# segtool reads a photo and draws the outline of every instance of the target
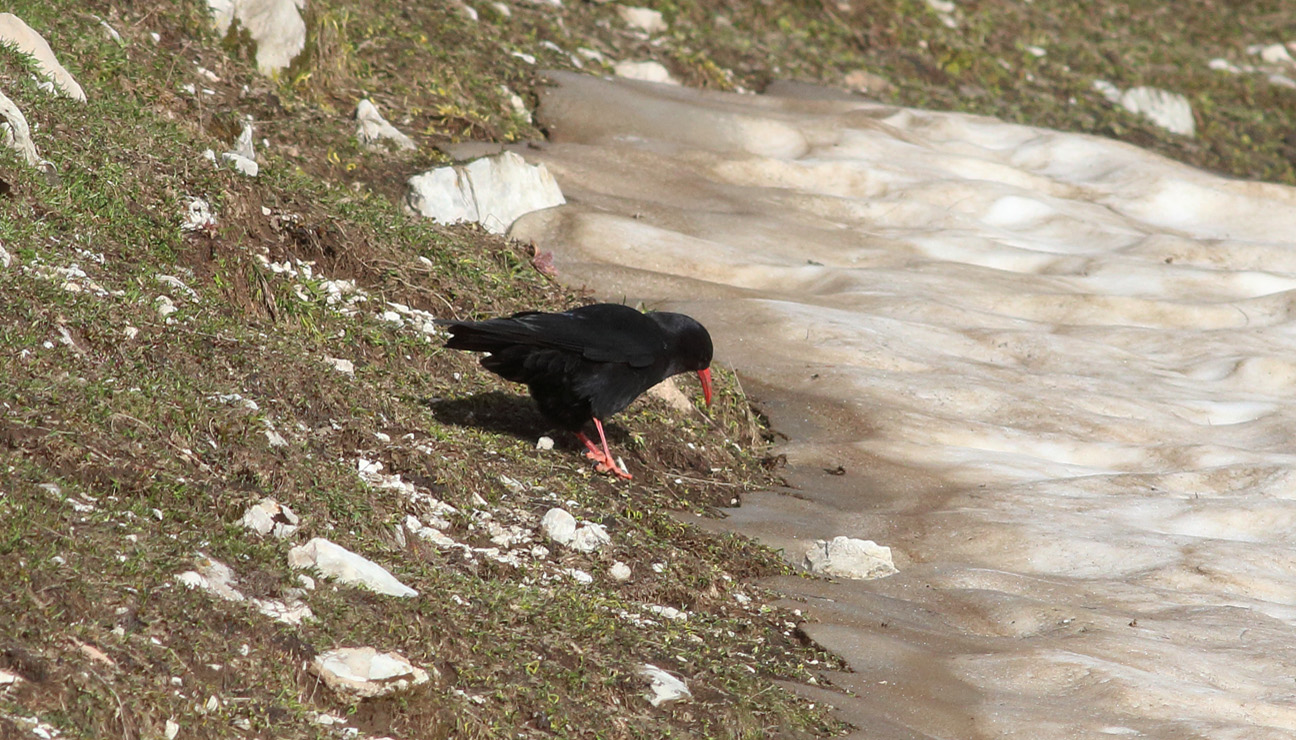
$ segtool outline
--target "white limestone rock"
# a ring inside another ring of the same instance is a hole
[[[631,568],[625,563],[621,561],[617,561],[609,567],[608,572],[610,578],[616,582],[623,583],[628,581],[631,577]]]
[[[878,545],[874,541],[838,536],[831,541],[819,540],[805,551],[804,568],[810,572],[838,578],[865,580],[880,578],[899,572],[893,564],[890,547]]]
[[[616,11],[619,16],[628,26],[653,35],[666,31],[668,27],[661,12],[643,7],[620,6],[616,6]]]
[[[288,554],[289,566],[297,569],[314,568],[323,575],[347,584],[364,587],[381,594],[402,597],[415,597],[419,592],[402,583],[386,569],[374,562],[323,538],[314,538],[305,545],[291,549]]]
[[[573,542],[568,546],[579,552],[589,553],[600,549],[612,541],[604,525],[593,523],[585,523],[575,531]]]
[[[588,522],[579,526],[577,520],[565,510],[557,507],[549,510],[543,517],[540,525],[542,534],[550,540],[579,552],[589,553],[598,550],[612,541],[604,525]]]
[[[216,220],[212,213],[210,204],[202,198],[192,198],[187,202],[186,210],[181,223],[181,230],[186,231],[202,231],[216,226]]]
[[[478,159],[468,164],[436,168],[415,176],[408,181],[407,204],[415,213],[445,224],[467,221],[478,222],[491,233],[504,234],[517,218],[527,213],[564,204],[565,200],[556,181],[544,165],[531,165],[514,152],[505,152],[495,156]]]
[[[413,150],[417,148],[415,143],[408,136],[397,129],[382,116],[376,106],[368,99],[362,99],[357,105],[355,116],[357,123],[357,139],[363,146],[374,151],[382,151],[390,144],[400,151]]]
[[[674,378],[670,377],[650,388],[648,394],[664,401],[675,411],[681,414],[689,414],[695,410],[691,401],[676,384]]]
[[[50,46],[43,37],[18,17],[10,13],[0,13],[0,44],[13,46],[19,51],[32,56],[41,75],[49,79],[60,93],[68,97],[84,102],[87,98],[82,88],[58,60]]]
[[[178,574],[176,580],[189,588],[200,588],[224,600],[240,602],[246,598],[235,588],[236,578],[234,572],[226,565],[199,552],[196,559],[196,569]]]
[[[629,79],[665,84],[681,85],[680,81],[676,80],[663,65],[655,61],[636,62],[630,61],[620,61],[614,65],[614,71],[617,76]]]
[[[548,539],[558,544],[566,546],[573,542],[577,526],[576,519],[566,511],[558,507],[548,510],[542,519],[540,526],[542,534]]]
[[[1174,133],[1190,137],[1195,135],[1195,118],[1189,101],[1183,95],[1156,88],[1141,86],[1124,91],[1106,80],[1095,80],[1092,87],[1099,92],[1110,102],[1123,108],[1133,114],[1142,116],[1153,123]]]
[[[240,523],[245,527],[263,535],[271,534],[275,537],[281,539],[288,537],[298,529],[299,518],[292,510],[271,498],[267,497],[246,511]]]
[[[349,360],[341,358],[331,358],[327,357],[324,361],[339,372],[348,375],[353,375],[355,371],[354,364]]]
[[[314,658],[309,668],[310,672],[317,676],[332,690],[347,699],[365,699],[389,695],[428,682],[430,677],[428,672],[412,664],[403,656],[395,652],[380,653],[372,647],[341,648],[324,652]]]
[[[1121,98],[1120,105],[1130,112],[1143,116],[1152,122],[1174,133],[1190,137],[1195,135],[1195,119],[1190,103],[1186,97],[1180,94],[1152,87],[1136,87],[1125,92]]]
[[[256,60],[259,72],[266,76],[274,76],[289,66],[305,47],[306,37],[306,25],[301,14],[307,0],[208,0],[216,29],[221,35],[227,35],[235,24],[246,30],[256,45]]]
[[[250,177],[257,177],[259,170],[259,166],[257,162],[253,142],[254,133],[251,124],[245,123],[233,149],[222,154],[221,158],[240,173]]]
[[[16,104],[4,94],[0,92],[0,117],[3,121],[0,125],[0,139],[6,147],[14,151],[30,166],[39,167],[42,161],[36,149],[26,118]]]
[[[650,692],[643,696],[655,707],[691,698],[691,692],[685,682],[662,669],[647,663],[642,668],[638,674],[650,680]]]

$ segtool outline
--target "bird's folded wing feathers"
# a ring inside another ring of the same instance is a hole
[[[457,322],[452,324],[454,337],[448,347],[492,352],[494,345],[498,347],[514,344],[561,349],[578,354],[591,361],[625,363],[634,367],[646,367],[654,362],[657,350],[662,352],[662,331],[649,320],[645,331],[627,332],[625,323],[609,321],[606,317],[582,313],[552,314],[537,312],[521,312],[510,317],[477,322]]]

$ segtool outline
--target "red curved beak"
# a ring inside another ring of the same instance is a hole
[[[705,402],[707,406],[711,405],[712,394],[711,372],[709,368],[697,371],[699,377],[702,385]]]

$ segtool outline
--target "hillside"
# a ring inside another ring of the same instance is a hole
[[[636,479],[629,485],[593,473],[574,441],[551,431],[516,388],[479,369],[473,356],[444,350],[427,317],[481,317],[584,301],[537,269],[531,248],[470,226],[438,226],[403,212],[406,178],[448,160],[457,143],[541,140],[529,113],[543,66],[608,73],[618,61],[655,59],[688,86],[757,90],[783,77],[849,86],[890,101],[994,114],[1015,121],[1112,135],[1232,176],[1294,182],[1294,91],[1260,73],[1229,74],[1209,67],[1211,57],[1258,65],[1249,47],[1284,41],[1295,19],[1287,6],[1256,6],[1178,18],[1158,3],[1134,22],[1114,3],[1086,16],[1072,5],[988,3],[945,10],[947,3],[660,3],[665,30],[636,31],[611,3],[307,3],[305,47],[282,72],[263,74],[248,33],[218,33],[204,3],[16,2],[8,9],[43,36],[85,92],[85,102],[46,91],[34,59],[0,51],[0,88],[25,114],[44,168],[0,149],[0,471],[0,737],[341,737],[349,727],[368,737],[801,737],[843,733],[828,712],[789,693],[786,682],[825,682],[819,671],[839,663],[801,635],[798,613],[768,606],[755,578],[789,571],[779,555],[737,538],[710,536],[684,522],[735,504],[740,494],[775,482],[780,461],[766,458],[766,431],[734,373],[716,368],[717,397],[707,416],[690,381],[679,383],[694,409],[647,397],[616,419],[611,439]],[[383,698],[358,699],[324,686],[309,666],[335,648],[367,647],[398,654],[429,677]],[[1102,75],[1120,86],[1158,85],[1191,98],[1200,134],[1182,138],[1110,104],[1092,85]],[[290,566],[319,537],[380,564],[419,597],[382,595]],[[358,140],[353,110],[368,98],[417,145],[408,151],[371,150]],[[541,521],[554,508],[606,530],[610,541],[588,552],[547,538]],[[687,680],[691,699],[654,706],[646,664]],[[266,498],[293,511],[269,522],[296,526],[263,536],[242,524]],[[248,125],[259,173],[251,178],[224,163]]]

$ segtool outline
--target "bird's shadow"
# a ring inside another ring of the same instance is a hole
[[[530,397],[494,390],[457,398],[434,397],[421,400],[421,404],[428,408],[439,422],[450,426],[471,427],[498,434],[509,435],[528,442],[535,442],[540,436],[548,435],[564,446],[581,447],[572,433],[556,427],[540,414]],[[611,443],[626,439],[626,431],[606,422],[605,431]],[[594,435],[594,428],[587,431]]]

